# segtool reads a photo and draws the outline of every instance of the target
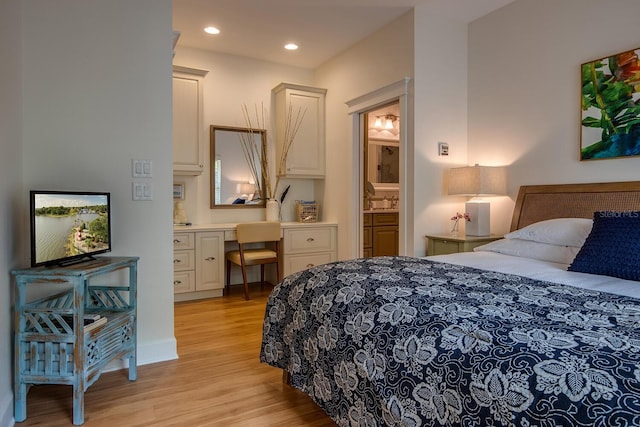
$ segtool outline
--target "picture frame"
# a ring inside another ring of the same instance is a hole
[[[640,48],[630,50],[581,64],[581,112],[580,161],[640,156],[640,63],[639,58]]]
[[[185,195],[185,185],[181,183],[177,183],[179,184],[173,184],[173,198],[175,199],[179,199],[183,200]]]

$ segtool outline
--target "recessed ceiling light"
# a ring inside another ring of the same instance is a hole
[[[296,50],[298,49],[298,45],[294,43],[289,43],[285,45],[284,48],[288,50]]]
[[[218,28],[211,26],[204,28],[204,30],[205,32],[209,34],[215,35],[220,33],[220,31]]]

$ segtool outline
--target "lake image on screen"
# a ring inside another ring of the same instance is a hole
[[[99,196],[53,195],[44,194],[37,197],[35,207],[35,254],[36,262],[40,263],[65,257],[91,253],[108,248],[108,223],[107,200],[106,196]]]

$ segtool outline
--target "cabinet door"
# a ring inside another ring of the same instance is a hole
[[[173,164],[174,174],[181,175],[200,175],[204,168],[203,111],[203,78],[207,71],[187,69],[180,67],[174,67],[173,84]]]
[[[380,226],[378,227],[373,227],[373,256],[391,256],[398,255],[398,226]]]
[[[287,115],[291,114],[294,121],[299,110],[303,112],[304,116],[292,145],[287,155],[285,176],[303,178],[325,178],[325,89],[314,88],[296,85],[282,84],[274,88],[276,112],[276,158],[280,159],[283,148],[284,136],[287,119]]]
[[[198,232],[196,235],[196,291],[218,289],[224,288],[224,232]]]

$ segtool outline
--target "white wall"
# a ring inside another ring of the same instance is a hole
[[[20,9],[18,0],[0,1],[0,56],[2,63],[0,71],[0,134],[0,201],[0,269],[2,280],[0,280],[0,344],[0,408],[0,426],[10,426],[13,422],[13,396],[12,392],[13,364],[12,343],[13,339],[11,313],[12,289],[9,270],[19,266],[20,260],[19,254],[21,249],[25,247],[23,238],[19,238],[19,216],[22,212],[18,209],[22,191],[21,114],[21,103],[20,90],[21,86],[19,37],[20,31]]]
[[[204,120],[202,132],[205,143],[205,166],[203,174],[195,177],[175,176],[173,181],[185,184],[185,198],[183,204],[189,221],[193,223],[231,223],[265,219],[265,209],[243,208],[210,209],[210,153],[209,126],[216,125],[247,127],[241,109],[243,104],[252,111],[262,105],[268,115],[272,111],[271,100],[271,89],[283,82],[312,85],[313,75],[311,70],[287,66],[238,56],[214,53],[192,48],[183,47],[178,43],[173,64],[193,68],[209,71],[204,80]],[[283,221],[294,220],[294,200],[299,199],[309,200],[314,198],[313,180],[297,179],[295,180],[281,180],[277,193],[278,197],[287,185],[291,183],[291,188],[287,195],[282,211]],[[271,159],[275,158],[275,147],[270,127],[266,127],[271,151]],[[276,162],[270,162],[274,169]],[[271,173],[275,176],[275,170]]]
[[[534,184],[639,180],[640,157],[583,162],[579,161],[580,127],[580,64],[596,59],[640,47],[640,36],[637,30],[637,19],[640,15],[640,2],[633,0],[600,1],[596,0],[520,0],[472,23],[469,28],[469,163],[510,165],[508,172],[509,195],[515,199],[519,185]],[[513,200],[505,198],[492,204],[492,222],[493,230],[500,232],[508,231]]]
[[[413,77],[413,13],[409,12],[377,32],[318,67],[315,72],[315,85],[327,88],[326,105],[327,116],[326,139],[327,173],[321,209],[325,219],[339,222],[338,249],[340,259],[352,258],[358,255],[351,250],[351,243],[359,231],[350,222],[350,210],[358,207],[360,201],[352,174],[353,166],[359,160],[353,158],[351,120],[348,114],[345,102],[401,80],[405,77]]]
[[[414,198],[415,208],[414,255],[423,256],[426,252],[425,233],[445,233],[450,225],[450,217],[463,208],[464,198],[447,196],[446,179],[448,169],[467,164],[467,23],[453,17],[436,14],[429,3],[415,7],[415,135],[415,149]],[[438,156],[438,142],[449,143],[449,156]]]
[[[21,42],[22,56],[21,62],[23,117],[22,129],[23,181],[21,205],[22,236],[28,236],[28,189],[49,189],[109,191],[112,197],[112,255],[134,255],[140,257],[138,280],[138,360],[140,364],[176,357],[176,346],[173,331],[172,240],[172,202],[171,59],[172,55],[171,30],[171,0],[95,0],[80,2],[73,0],[30,0],[21,2],[22,14]],[[153,201],[132,201],[131,159],[148,159],[153,161]],[[26,253],[22,265],[29,265]]]

